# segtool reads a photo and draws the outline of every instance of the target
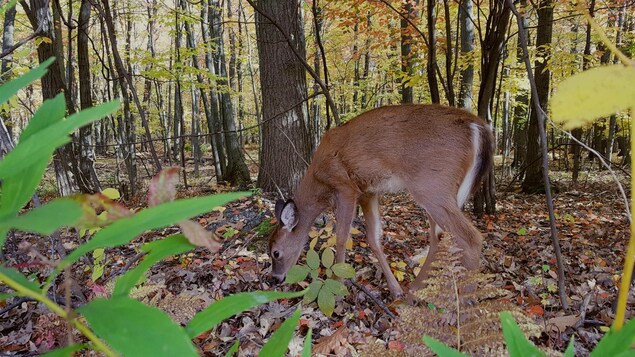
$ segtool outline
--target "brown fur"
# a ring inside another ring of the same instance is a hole
[[[481,144],[477,149],[476,178],[472,185],[473,190],[492,164],[493,139],[488,125],[480,118],[460,109],[436,105],[402,105],[377,108],[359,116],[325,134],[305,175],[296,189],[294,200],[298,224],[290,229],[279,226],[270,239],[270,249],[280,257],[273,260],[273,274],[281,279],[296,261],[306,242],[308,233],[317,215],[330,206],[337,207],[337,261],[344,262],[345,246],[356,204],[361,203],[365,219],[374,232],[368,234],[370,246],[378,256],[393,295],[397,296],[402,293],[386,261],[381,244],[381,226],[377,198],[381,193],[402,189],[409,191],[417,202],[423,206],[431,217],[431,255],[422,269],[426,270],[434,255],[437,238],[434,228],[437,224],[454,235],[465,252],[464,264],[469,268],[478,268],[482,237],[460,210],[457,203],[457,192],[474,161],[471,123],[478,125]],[[417,278],[414,285],[419,286],[424,273]]]

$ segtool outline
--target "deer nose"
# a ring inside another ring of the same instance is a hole
[[[284,282],[286,275],[287,274],[272,274],[272,277],[279,283],[280,283]]]

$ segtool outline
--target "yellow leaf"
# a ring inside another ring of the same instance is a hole
[[[350,234],[355,235],[362,233],[356,228],[351,226],[350,233]]]
[[[403,281],[405,277],[405,273],[401,271],[393,271],[395,278],[399,281]]]
[[[561,123],[566,130],[580,127],[591,121],[600,117],[606,116],[635,107],[635,67],[626,67],[622,65],[613,65],[594,68],[575,75],[563,81],[559,86],[551,101],[551,118],[555,121]]]
[[[101,193],[105,196],[112,200],[115,200],[120,198],[121,196],[118,190],[113,188],[105,188]]]
[[[311,250],[315,250],[315,247],[318,241],[317,237],[315,238],[313,238],[310,243],[310,248]]]
[[[348,250],[352,250],[353,246],[353,242],[352,238],[349,237],[346,243],[346,249]]]
[[[312,229],[309,233],[308,236],[311,238],[315,238],[319,236],[319,234],[316,230]]]

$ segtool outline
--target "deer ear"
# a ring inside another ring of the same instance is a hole
[[[279,199],[276,201],[275,208],[275,217],[280,223],[281,219],[281,214],[284,207],[286,203],[287,202],[281,199]]]
[[[298,215],[297,208],[293,200],[287,200],[282,209],[279,219],[282,223],[285,228],[290,231],[297,225],[298,221]]]

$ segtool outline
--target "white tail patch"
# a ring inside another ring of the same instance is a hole
[[[480,130],[479,125],[475,123],[471,123],[470,126],[472,133],[473,157],[471,165],[459,188],[457,195],[457,203],[459,207],[463,207],[469,196],[472,190],[477,173],[476,171],[479,158],[478,159],[480,148]]]

